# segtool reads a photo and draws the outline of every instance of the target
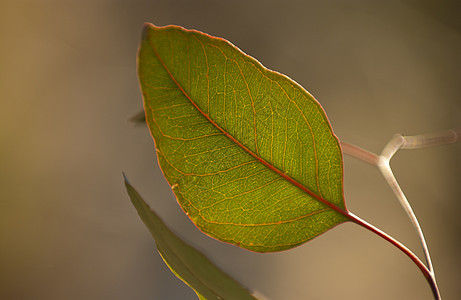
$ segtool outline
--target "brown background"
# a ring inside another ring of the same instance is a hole
[[[124,190],[121,171],[125,171],[133,184],[175,231],[207,254],[224,269],[250,288],[271,299],[431,299],[431,293],[422,275],[406,256],[380,238],[353,224],[345,224],[298,248],[280,253],[261,255],[220,243],[201,234],[180,210],[156,163],[152,140],[146,128],[132,126],[126,119],[142,107],[135,66],[135,56],[143,22],[152,22],[157,25],[176,24],[226,38],[270,68],[286,74],[308,89],[324,107],[339,138],[378,153],[394,133],[417,134],[461,126],[461,8],[455,1],[286,1],[256,1],[76,0],[46,1],[2,0],[0,9],[0,299],[194,299],[194,294],[170,273],[155,250],[154,242],[136,214]],[[421,150],[399,152],[391,164],[413,206],[426,234],[444,299],[457,299],[461,293],[461,218],[461,145],[456,145]],[[350,158],[345,158],[345,185],[346,201],[350,210],[398,238],[421,256],[419,244],[413,229],[389,188],[375,168]]]

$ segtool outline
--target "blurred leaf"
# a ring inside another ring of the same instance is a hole
[[[142,220],[151,233],[156,242],[157,248],[162,258],[174,274],[189,286],[196,292],[200,299],[236,299],[234,300],[256,299],[244,288],[238,283],[218,268],[207,258],[201,253],[194,248],[184,242],[170,230],[163,222],[150,208],[143,200],[139,194],[130,184],[125,177],[125,186],[133,204]]]
[[[128,120],[136,125],[144,125],[146,121],[145,117],[145,113],[144,110],[142,110],[135,114],[130,117],[129,118]]]
[[[146,24],[138,55],[138,69],[148,126],[154,138],[160,165],[181,206],[195,224],[203,231],[213,237],[254,251],[269,252],[292,248],[313,238],[348,219],[344,202],[342,181],[343,171],[342,156],[339,143],[320,104],[305,90],[286,76],[269,70],[225,40],[176,26],[157,27],[151,24]]]

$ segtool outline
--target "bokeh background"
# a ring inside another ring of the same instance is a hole
[[[240,0],[227,1],[151,0],[1,0],[0,8],[0,299],[195,299],[194,293],[171,274],[155,250],[155,244],[130,203],[123,186],[122,171],[169,226],[246,286],[269,299],[432,299],[430,289],[417,267],[393,246],[354,224],[345,224],[298,248],[280,253],[260,255],[218,242],[200,233],[181,211],[158,167],[151,137],[145,127],[132,125],[127,119],[143,107],[136,74],[136,53],[143,22],[151,22],[157,25],[177,24],[226,38],[270,68],[288,75],[310,91],[324,107],[339,138],[378,153],[394,133],[419,134],[461,126],[461,9],[459,1],[375,0],[298,1]],[[418,215],[430,247],[443,299],[458,299],[461,294],[461,146],[457,144],[436,148],[399,152],[392,162],[395,173]],[[362,162],[345,157],[345,195],[349,209],[399,239],[418,254],[422,255],[415,232],[378,170]]]

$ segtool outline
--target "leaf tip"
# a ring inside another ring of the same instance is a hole
[[[131,185],[128,179],[123,171],[122,170],[123,179],[124,177],[124,182],[129,185]]]

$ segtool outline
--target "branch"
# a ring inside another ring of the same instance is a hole
[[[413,136],[409,136],[395,135],[384,148],[380,155],[374,153],[346,142],[340,142],[344,153],[378,167],[410,219],[418,235],[424,254],[427,265],[427,269],[421,267],[419,259],[415,260],[414,254],[406,248],[404,248],[387,238],[385,238],[406,253],[419,267],[427,279],[434,294],[435,299],[441,299],[440,293],[436,282],[435,275],[428,247],[423,233],[421,227],[411,206],[393,174],[390,164],[390,160],[399,149],[418,149],[435,146],[449,144],[461,141],[461,127],[440,132]],[[372,231],[383,237],[385,237],[373,230]]]

